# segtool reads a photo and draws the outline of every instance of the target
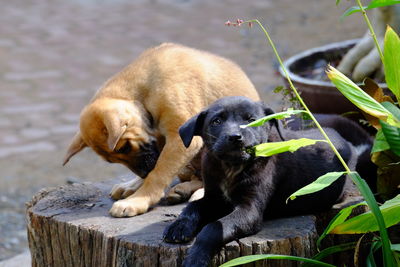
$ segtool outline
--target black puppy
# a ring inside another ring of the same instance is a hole
[[[323,139],[318,130],[294,131],[281,129],[278,121],[274,120],[260,127],[239,127],[274,112],[259,102],[254,102],[244,97],[227,97],[217,101],[208,108],[188,121],[180,128],[179,132],[185,146],[189,146],[194,136],[202,136],[205,146],[202,158],[202,175],[205,191],[204,197],[188,204],[176,221],[166,228],[164,234],[164,241],[175,243],[187,242],[196,237],[195,242],[184,261],[182,266],[207,266],[215,253],[226,243],[258,232],[264,217],[301,214],[317,212],[328,209],[341,198],[345,181],[343,176],[328,188],[313,194],[299,197],[293,201],[285,202],[289,195],[328,172],[345,170],[326,142],[319,142],[315,145],[302,148],[293,153],[288,152],[268,157],[257,157],[245,151],[258,144],[300,138]],[[327,133],[346,162],[354,169],[357,157],[353,146],[332,129],[326,129]]]

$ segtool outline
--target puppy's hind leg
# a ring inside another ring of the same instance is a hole
[[[135,177],[135,178],[127,182],[122,183],[114,185],[111,190],[110,195],[112,199],[117,200],[125,198],[133,194],[143,183],[143,179],[139,177]]]
[[[171,188],[166,197],[166,200],[168,204],[174,204],[183,202],[189,200],[195,191],[196,192],[198,189],[202,188],[203,184],[201,180],[200,179],[196,177],[192,177],[191,180],[186,182],[180,183]]]
[[[182,183],[176,185],[168,191],[166,199],[167,203],[172,204],[183,202],[188,200],[193,201],[202,198],[204,195],[204,190],[201,190],[203,185],[201,178],[200,179],[201,173],[200,174],[201,166],[201,152],[199,152],[192,160],[188,165],[181,169],[178,175],[179,179]]]

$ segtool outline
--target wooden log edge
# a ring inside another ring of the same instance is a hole
[[[114,180],[100,183],[92,183],[76,184],[40,190],[27,205],[27,210],[26,214],[29,246],[32,258],[32,266],[154,266],[180,266],[183,258],[190,244],[179,245],[169,244],[162,241],[162,235],[164,228],[168,225],[179,215],[185,204],[170,206],[158,205],[146,214],[130,218],[113,218],[107,213],[113,202],[108,195],[112,185],[118,182]],[[317,228],[327,223],[342,206],[348,204],[342,204],[319,217],[311,215],[275,219],[264,222],[262,229],[258,234],[228,243],[214,259],[211,266],[217,266],[229,260],[240,256],[265,253],[284,254],[305,257],[310,257],[316,253]],[[275,260],[255,263],[248,266],[299,266],[298,262],[280,261]],[[358,199],[351,199],[351,203]]]

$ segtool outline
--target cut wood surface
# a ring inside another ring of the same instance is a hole
[[[108,195],[112,185],[118,181],[108,181],[110,182],[77,184],[42,190],[27,205],[28,236],[30,249],[32,256],[32,266],[171,266],[180,266],[185,254],[190,244],[179,245],[169,244],[162,241],[162,235],[164,228],[168,225],[179,215],[185,204],[170,206],[156,206],[149,212],[139,216],[128,218],[113,218],[107,213],[113,202]],[[316,217],[311,215],[276,219],[264,222],[263,228],[258,234],[228,243],[215,258],[212,265],[216,266],[239,256],[264,253],[285,254],[289,255],[310,257],[316,253],[316,240],[318,236],[316,230]],[[259,262],[255,266],[299,266],[297,262],[275,261]]]

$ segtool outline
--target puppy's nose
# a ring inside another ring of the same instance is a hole
[[[229,135],[228,140],[229,138],[229,141],[233,142],[237,142],[242,140],[242,135],[238,133],[234,134]]]

